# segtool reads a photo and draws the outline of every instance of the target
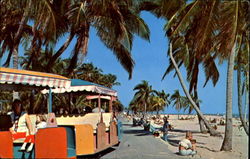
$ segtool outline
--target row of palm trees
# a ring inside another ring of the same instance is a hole
[[[233,69],[237,67],[238,75],[238,98],[240,116],[246,132],[248,133],[248,128],[242,116],[242,94],[243,90],[248,90],[244,92],[248,97],[249,85],[248,81],[249,59],[249,1],[245,0],[226,1],[220,0],[195,0],[191,1],[179,0],[102,0],[42,0],[38,1],[30,0],[2,0],[0,3],[0,59],[4,54],[7,58],[3,65],[8,66],[13,57],[13,67],[18,69],[18,51],[21,44],[31,53],[27,61],[27,68],[31,67],[35,69],[42,52],[49,53],[60,40],[64,40],[64,43],[55,52],[51,53],[50,57],[44,68],[45,72],[53,72],[52,66],[57,65],[58,58],[63,54],[70,44],[74,44],[66,71],[67,76],[74,76],[74,69],[82,62],[88,51],[89,32],[91,27],[96,29],[98,36],[107,48],[111,49],[118,60],[124,68],[129,74],[129,78],[131,78],[134,64],[131,53],[134,34],[149,41],[149,30],[146,24],[140,16],[140,11],[148,11],[157,17],[166,19],[165,31],[170,43],[168,54],[170,57],[170,64],[165,73],[175,70],[185,93],[198,115],[201,123],[203,121],[206,127],[213,136],[218,134],[207,122],[199,108],[198,97],[198,77],[200,70],[200,66],[203,66],[206,77],[206,81],[204,87],[210,79],[215,86],[219,78],[219,72],[217,69],[216,60],[221,62],[228,61],[226,116],[226,124],[225,137],[221,150],[232,150],[232,101]],[[179,69],[183,65],[187,71],[187,79],[189,82],[189,91],[185,85]],[[143,102],[142,105],[147,107],[147,102]],[[245,105],[249,107],[248,100]],[[240,77],[244,78],[243,82]]]
[[[148,81],[143,80],[143,81],[134,87],[134,91],[136,91],[133,98],[130,103],[128,109],[134,111],[135,113],[140,112],[144,112],[144,117],[147,112],[155,112],[159,115],[159,111],[163,111],[167,106],[169,106],[172,102],[175,109],[179,112],[182,108],[185,112],[187,109],[189,114],[190,113],[194,110],[191,104],[186,96],[182,96],[179,92],[179,90],[175,90],[173,94],[171,95],[167,93],[166,94],[164,90],[159,91],[152,89],[152,88],[151,84],[150,86]]]

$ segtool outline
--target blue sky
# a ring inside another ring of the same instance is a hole
[[[104,73],[109,73],[117,75],[117,81],[121,83],[120,87],[115,85],[114,89],[118,91],[118,97],[124,106],[127,106],[133,97],[134,93],[133,88],[143,80],[148,81],[150,85],[152,85],[153,89],[159,90],[163,90],[167,93],[173,94],[175,89],[179,89],[181,95],[185,95],[180,85],[178,78],[173,78],[173,72],[166,76],[163,82],[161,79],[168,65],[168,58],[166,53],[168,49],[168,41],[163,30],[165,23],[164,19],[158,19],[149,13],[143,11],[142,17],[148,25],[151,33],[150,36],[150,43],[144,40],[136,37],[133,44],[132,55],[135,62],[135,66],[133,72],[133,76],[131,80],[128,79],[128,73],[125,71],[111,51],[104,46],[96,35],[95,29],[91,29],[90,39],[89,43],[88,54],[84,61],[86,64],[91,62],[97,67],[102,69]],[[224,113],[226,109],[226,75],[227,65],[225,61],[222,65],[219,65],[220,78],[215,88],[210,81],[205,88],[203,88],[204,80],[204,74],[201,73],[199,77],[199,84],[198,89],[200,100],[202,100],[201,107],[202,112],[207,113]],[[233,112],[238,114],[237,101],[237,90],[234,86]],[[72,43],[62,56],[64,58],[68,58],[75,42],[73,41]],[[164,113],[178,113],[171,105],[165,109]],[[181,71],[185,79],[186,75],[185,69],[182,68]],[[58,46],[61,46],[61,43],[66,39],[62,39]],[[23,50],[19,49],[21,55],[23,54]],[[236,87],[236,78],[234,78],[234,84]]]
[[[100,68],[106,73],[111,73],[117,75],[118,81],[122,84],[119,86],[115,86],[114,89],[118,91],[119,98],[124,105],[127,106],[133,97],[134,93],[133,88],[139,83],[143,80],[148,81],[150,85],[152,85],[153,89],[159,90],[163,90],[168,93],[172,94],[178,88],[183,96],[184,94],[177,77],[173,79],[173,73],[168,74],[162,82],[161,79],[168,65],[168,58],[166,54],[168,47],[168,41],[163,30],[165,23],[164,19],[158,19],[149,13],[143,11],[142,17],[148,25],[151,33],[150,38],[150,43],[144,40],[136,37],[133,44],[132,55],[136,63],[133,72],[133,76],[131,80],[128,80],[128,74],[122,67],[118,62],[116,58],[111,51],[106,48],[95,35],[95,30],[91,30],[91,33],[89,45],[88,54],[84,62],[93,62],[95,66]],[[201,110],[206,113],[221,113],[225,112],[226,106],[226,75],[227,65],[225,61],[223,64],[219,66],[220,78],[215,88],[209,81],[207,85],[204,89],[203,87],[204,81],[204,74],[200,74],[199,79],[199,96],[202,101]],[[236,86],[235,89],[233,112],[237,113],[238,111],[236,100]],[[173,110],[172,105],[165,109],[164,113],[175,113],[177,112],[174,108]],[[182,69],[182,72],[185,79],[185,69]]]

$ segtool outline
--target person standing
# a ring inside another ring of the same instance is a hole
[[[9,113],[10,116],[12,121],[13,126],[12,126],[9,130],[12,134],[13,141],[21,138],[25,138],[24,142],[21,148],[20,149],[21,151],[25,151],[27,143],[30,143],[30,145],[27,150],[27,152],[28,152],[32,151],[34,143],[34,131],[32,128],[32,124],[29,116],[23,109],[23,107],[21,102],[19,99],[15,99],[13,103],[12,104],[12,112]]]
[[[169,128],[169,123],[167,117],[164,117],[163,120],[164,121],[163,128],[163,140],[166,141],[167,141],[167,137]]]

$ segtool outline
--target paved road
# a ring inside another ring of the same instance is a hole
[[[153,135],[146,131],[144,131],[142,127],[132,127],[132,122],[128,122],[123,120],[123,137],[121,143],[116,147],[110,148],[107,150],[97,155],[84,157],[90,159],[88,158],[109,159],[185,159],[190,158],[195,159],[191,157],[190,157],[178,156],[180,155],[174,153],[169,150],[168,151],[167,145],[162,139],[158,138],[154,138]]]

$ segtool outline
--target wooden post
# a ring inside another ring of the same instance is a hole
[[[100,95],[99,93],[98,100],[98,107],[100,113],[101,111],[101,100]]]
[[[52,91],[50,87],[49,89],[49,93],[48,97],[49,95],[48,102],[48,113],[52,113]]]
[[[69,103],[68,109],[70,115],[72,111],[71,112],[71,107],[72,95],[70,91],[68,96],[69,98],[69,102],[68,105]]]
[[[113,100],[113,96],[111,96],[111,98],[109,102],[109,112],[112,113],[113,112],[112,105]]]

